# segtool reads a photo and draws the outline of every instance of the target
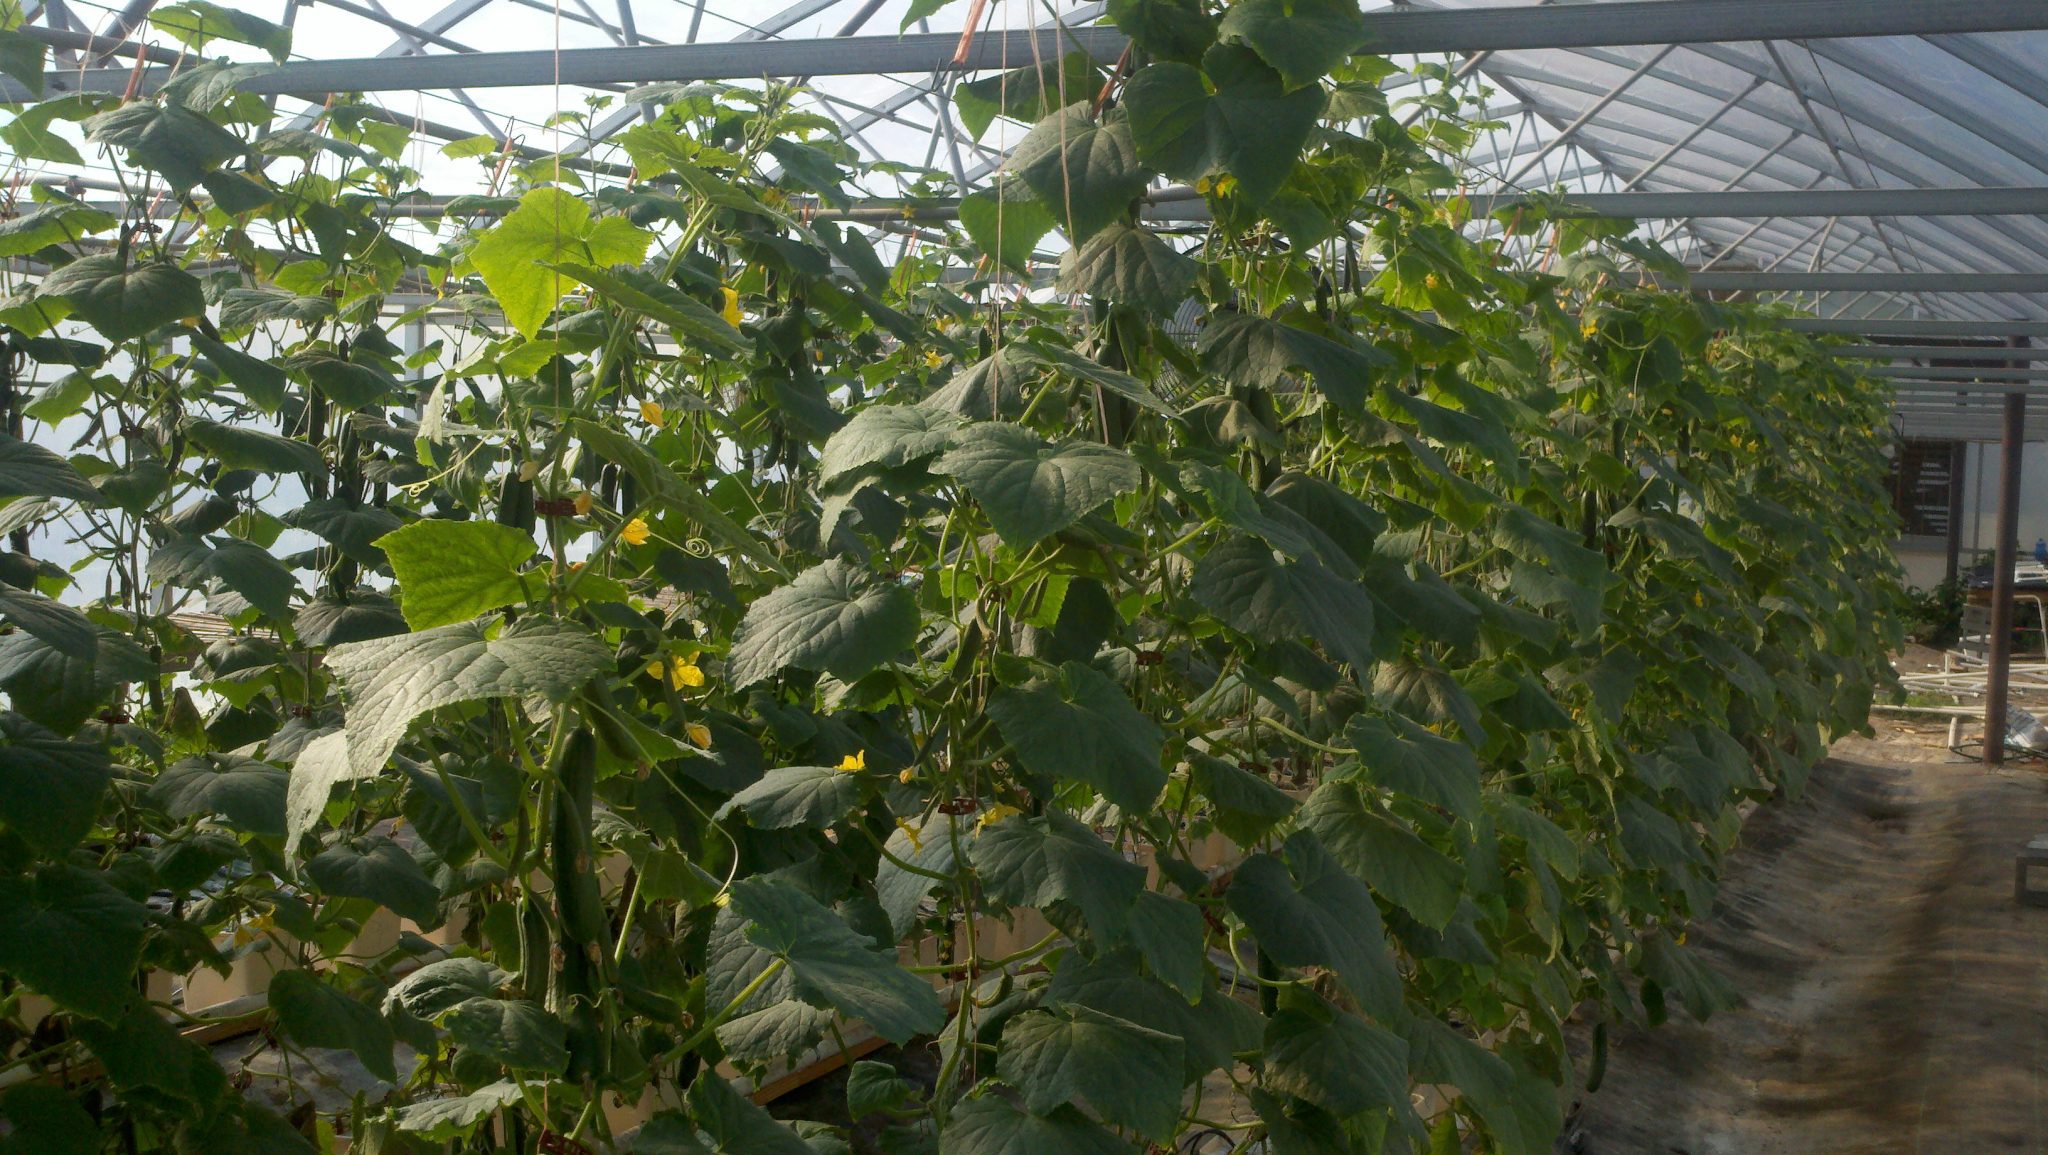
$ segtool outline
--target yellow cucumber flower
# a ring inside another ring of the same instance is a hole
[[[635,517],[628,521],[620,530],[619,539],[629,545],[636,546],[644,544],[651,538],[651,529],[643,519]]]

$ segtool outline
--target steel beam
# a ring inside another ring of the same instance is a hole
[[[1825,334],[1935,338],[1998,338],[2012,336],[2048,338],[2048,320],[1994,320],[1833,318],[1795,317],[1778,322],[1791,331]]]
[[[1839,357],[1898,359],[1946,359],[1991,360],[2003,364],[2014,361],[2048,361],[2048,348],[2012,350],[2003,345],[1985,344],[1972,346],[1855,344],[1833,347],[1828,350]]]
[[[1861,372],[1867,376],[1925,381],[1982,381],[1988,384],[2027,381],[2048,381],[2048,368],[1998,366],[1994,367],[1952,366],[1885,365],[1864,367]]]
[[[1616,0],[1610,3],[1439,10],[1388,9],[1361,16],[1366,52],[1416,54],[1820,38],[2005,32],[2048,29],[2048,7],[2035,0],[1801,0]],[[577,49],[559,53],[560,82],[575,85],[800,76],[979,71],[1000,66],[1001,37],[978,37],[964,60],[954,63],[958,35],[942,34]],[[288,62],[242,86],[258,94],[323,95],[331,92],[526,86],[556,83],[556,52],[545,50],[434,56]],[[1038,56],[1054,59],[1075,47],[1107,61],[1119,56],[1126,39],[1112,28],[1064,28],[1043,33]],[[87,91],[122,91],[126,70],[89,70],[71,75]],[[153,69],[142,79],[152,89],[166,78]],[[1034,59],[1024,46],[1012,44],[1013,58]],[[431,18],[415,27],[438,33]],[[23,27],[33,37],[43,30]]]
[[[1629,192],[1606,194],[1582,193],[1564,194],[1558,214],[1642,219],[1719,218],[1921,216],[2048,216],[2048,187],[1735,190],[1716,192]],[[1536,199],[1525,196],[1502,196],[1505,204]]]
[[[1692,274],[1691,285],[1695,290],[1777,292],[1793,291],[1856,292],[2008,293],[2021,294],[2048,293],[2048,273],[1944,272],[1860,272],[1842,273],[1713,271]]]

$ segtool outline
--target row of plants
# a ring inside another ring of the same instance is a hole
[[[960,86],[963,122],[1029,124],[999,180],[959,201],[960,225],[863,230],[830,219],[868,167],[787,87],[655,86],[629,95],[661,110],[612,146],[631,182],[469,140],[485,188],[410,233],[390,213],[419,186],[406,131],[345,100],[298,129],[234,85],[261,65],[190,66],[154,98],[72,96],[19,108],[0,135],[24,159],[82,161],[61,120],[122,175],[115,211],[39,184],[0,226],[15,423],[0,444],[0,619],[0,984],[0,1147],[41,1152],[934,1152],[963,1155],[1153,1151],[1210,1128],[1262,1152],[1550,1150],[1563,1087],[1596,1080],[1608,1021],[1710,1013],[1731,996],[1681,945],[1749,800],[1797,788],[1832,736],[1860,727],[1898,634],[1880,392],[1756,310],[1655,286],[1679,271],[1622,227],[1524,207],[1482,235],[1452,193],[1471,129],[1451,88],[1396,119],[1348,0],[1116,0],[1133,51],[1111,68],[1076,55]],[[263,1027],[307,1089],[345,1053],[376,1081],[342,1110],[271,1111],[192,1036],[213,1021],[162,980],[259,960],[272,969]],[[734,1085],[871,1033],[932,1063],[855,1062],[841,1103],[814,1119],[775,1119]],[[157,27],[190,43],[288,44],[264,22],[197,2],[161,10]],[[1193,187],[1214,220],[1174,235],[1141,223],[1140,199],[1163,178]],[[1066,243],[1049,292],[1026,283],[1055,230]],[[395,945],[361,945],[380,910],[408,920]],[[1566,1046],[1572,1022],[1596,1023],[1591,1071]],[[917,198],[954,193],[937,174],[897,172]],[[85,558],[69,570],[34,556],[55,541]],[[200,607],[229,627],[212,641],[190,633]]]

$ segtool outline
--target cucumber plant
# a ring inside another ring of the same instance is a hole
[[[16,109],[0,135],[25,159],[80,161],[67,121],[121,178],[112,207],[37,184],[0,226],[11,429],[0,441],[0,620],[0,1048],[2,1144],[35,1151],[678,1152],[1140,1152],[1210,1130],[1260,1152],[1549,1151],[1574,1069],[1568,1024],[1711,1013],[1732,993],[1682,946],[1749,800],[1795,791],[1832,736],[1858,729],[1887,678],[1899,599],[1884,478],[1886,396],[1756,306],[1692,298],[1671,261],[1628,229],[1532,204],[1483,229],[1453,192],[1471,128],[1452,89],[1395,116],[1349,0],[1113,0],[1133,49],[1113,70],[1078,55],[960,86],[962,123],[1029,125],[995,181],[958,199],[959,226],[846,220],[857,155],[787,87],[653,86],[628,96],[660,111],[581,162],[456,141],[486,187],[411,229],[395,223],[420,186],[407,130],[346,99],[290,129],[221,62],[186,69],[156,97],[74,95]],[[193,976],[261,965],[290,1113],[272,1111],[207,1053]],[[929,1064],[854,1063],[842,1103],[778,1119],[735,1085],[870,1037],[932,1056]],[[261,20],[190,2],[154,17],[187,44],[288,42]],[[1163,178],[1208,208],[1198,226],[1153,227],[1140,209]],[[899,171],[910,211],[956,193],[939,174]],[[342,1108],[310,1091],[341,1063],[368,1073]]]

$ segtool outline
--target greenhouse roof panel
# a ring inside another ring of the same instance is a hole
[[[1468,172],[1473,192],[1950,189],[2048,186],[2048,149],[2031,129],[2048,108],[2048,14],[2023,0],[1904,2],[1900,0],[1609,0],[1557,5],[1428,0],[1366,9],[1375,43],[1415,59],[1459,61],[1493,92],[1484,102],[1501,123],[1474,146]],[[558,152],[599,162],[618,154],[606,141],[642,116],[618,99],[638,81],[711,74],[746,84],[779,67],[809,66],[810,103],[867,155],[970,186],[986,182],[1025,129],[999,117],[977,139],[960,126],[952,91],[961,81],[1042,60],[1063,44],[1112,58],[1121,40],[1103,21],[1104,3],[955,0],[938,6],[906,0],[444,0],[399,5],[378,0],[239,0],[226,6],[293,28],[291,59],[263,83],[288,92],[277,100],[312,121],[335,71],[304,71],[331,60],[392,120],[420,130],[417,165],[437,195],[475,191],[479,168],[440,156],[439,140],[481,133],[540,154]],[[2016,273],[2048,269],[2048,227],[2039,215],[1822,215],[1790,211],[1774,217],[1690,217],[1644,222],[1695,268],[1758,272]],[[149,43],[160,61],[174,45],[147,21],[153,3],[24,3],[31,27],[53,42],[53,86],[122,86],[138,75],[129,55],[99,55],[122,38]],[[2044,294],[1883,288],[1834,291],[1786,290],[1820,314],[1996,319],[2048,317]],[[971,18],[974,72],[948,63]],[[867,195],[900,195],[903,177],[865,177]],[[260,62],[261,49],[216,42],[207,52]],[[66,175],[54,166],[32,165],[27,177]],[[1748,32],[1796,39],[1729,40]],[[468,88],[433,87],[465,77]]]

